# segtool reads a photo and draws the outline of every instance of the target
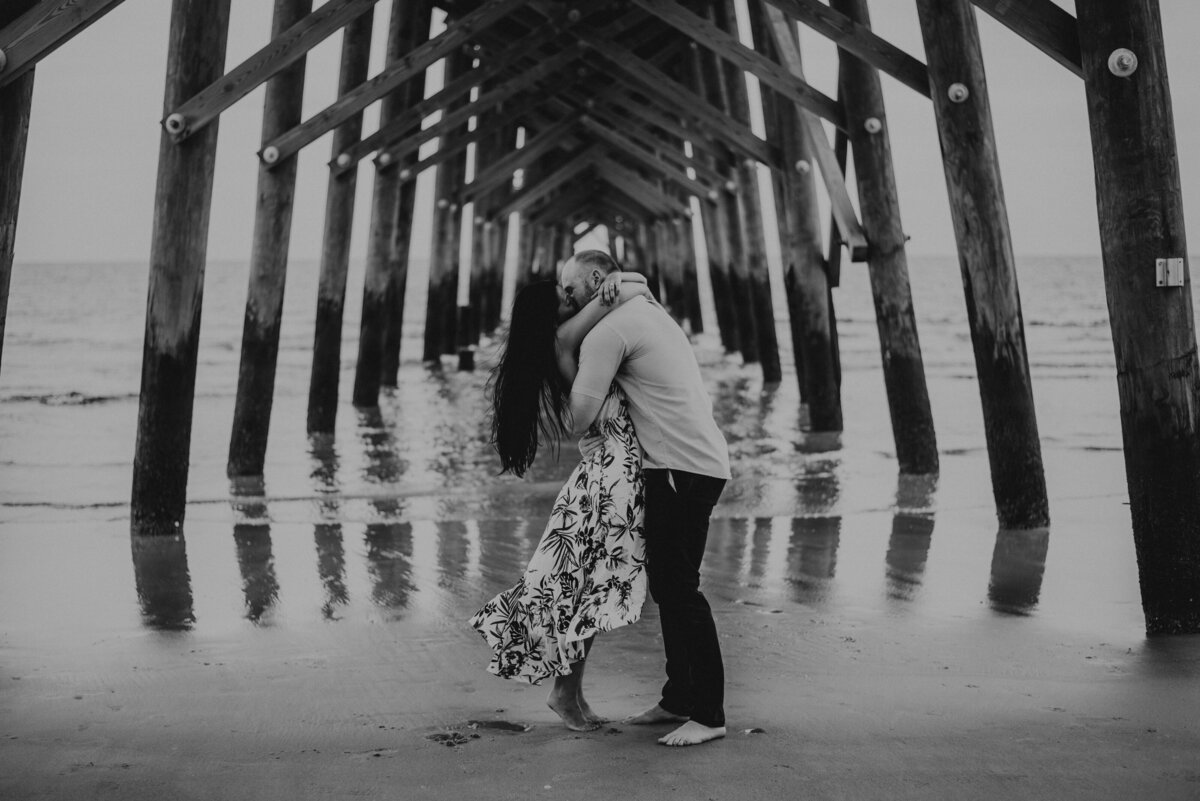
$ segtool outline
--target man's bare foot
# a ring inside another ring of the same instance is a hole
[[[631,725],[651,725],[665,723],[676,723],[688,721],[687,717],[668,712],[656,704],[655,706],[642,713],[624,719],[622,722]]]
[[[583,716],[588,722],[598,725],[608,722],[608,719],[593,711],[581,694],[576,697],[577,703]]]
[[[568,698],[556,694],[552,691],[547,699],[547,705],[561,718],[568,729],[574,731],[591,731],[599,728],[599,723],[589,720],[584,714],[574,696]]]
[[[709,727],[691,720],[658,740],[660,744],[671,746],[690,746],[725,737],[726,733],[725,727]]]

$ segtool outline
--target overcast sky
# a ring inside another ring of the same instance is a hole
[[[146,261],[150,243],[170,3],[163,0],[128,0],[38,66],[16,246],[16,261]],[[1083,82],[980,12],[979,19],[1014,248],[1018,254],[1090,254],[1099,252],[1092,165]],[[930,101],[885,76],[884,82],[903,221],[912,254],[951,254],[955,248]],[[263,95],[260,88],[222,116],[209,249],[210,259],[249,259]],[[1185,203],[1195,246],[1197,211],[1200,207],[1200,95],[1194,87],[1200,59],[1193,37],[1200,29],[1200,4],[1193,0],[1161,0]],[[301,155],[291,251],[294,260],[319,257],[330,145],[328,136],[309,146]],[[268,0],[234,0],[227,70],[267,43],[272,5]],[[908,52],[925,59],[913,0],[876,0],[871,4],[875,30]],[[340,35],[335,35],[309,54],[304,116],[312,115],[335,99]],[[828,94],[835,95],[836,48],[807,31],[802,41],[808,80]],[[361,167],[353,250],[356,259],[363,257],[372,168],[367,161]],[[379,70],[390,0],[381,0],[376,9],[376,44],[371,73]],[[374,130],[377,111],[367,112],[367,131]]]

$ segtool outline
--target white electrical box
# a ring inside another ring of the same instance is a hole
[[[1179,287],[1184,285],[1184,258],[1156,258],[1156,285],[1160,287]]]

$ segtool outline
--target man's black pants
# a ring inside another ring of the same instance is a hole
[[[711,727],[724,726],[723,696],[724,676],[720,647],[710,606],[699,588],[700,566],[705,550],[711,513],[725,485],[725,480],[679,470],[645,469],[644,474],[645,486],[645,534],[650,594],[659,607],[666,658],[667,681],[662,690],[661,708]]]

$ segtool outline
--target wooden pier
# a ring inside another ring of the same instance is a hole
[[[473,369],[480,338],[501,329],[503,285],[553,278],[583,232],[603,226],[618,260],[648,276],[651,288],[686,331],[702,332],[701,275],[713,287],[714,333],[727,353],[761,369],[765,386],[783,380],[776,321],[786,318],[800,394],[813,432],[842,431],[841,372],[834,295],[842,271],[860,263],[870,278],[898,471],[909,476],[937,473],[939,458],[911,292],[881,74],[925,98],[939,138],[974,353],[998,525],[1044,545],[1050,517],[1018,279],[976,16],[985,11],[1040,52],[1044,69],[1073,73],[1088,106],[1106,287],[1116,360],[1131,512],[1148,632],[1200,632],[1200,376],[1175,138],[1158,6],[1154,0],[1087,0],[1074,16],[1049,0],[917,0],[915,12],[925,52],[909,54],[872,30],[867,0],[340,0],[275,0],[273,24],[260,50],[236,66],[224,63],[231,0],[172,0],[131,506],[134,539],[183,533],[209,217],[220,115],[260,86],[267,90],[261,140],[229,146],[259,150],[257,204],[228,468],[230,478],[259,477],[265,469],[299,151],[333,131],[306,433],[328,437],[335,430],[351,233],[355,212],[369,214],[366,273],[351,403],[368,411],[397,382],[410,250],[414,238],[433,242],[422,359],[437,368]],[[0,356],[2,345],[36,65],[122,0],[11,0],[0,7]],[[305,120],[301,111],[308,51],[334,35],[342,39],[337,99]],[[836,43],[841,64],[836,98],[806,82],[797,23]],[[785,291],[772,297],[759,177],[765,167],[776,208]],[[435,169],[431,231],[415,231],[418,175]],[[765,135],[755,134],[747,75],[760,84]],[[370,209],[355,210],[355,185],[364,170],[373,180]],[[386,35],[386,63],[369,75],[372,39]],[[378,104],[379,125],[365,134],[362,112]],[[441,87],[427,93],[427,73],[444,64]],[[745,2],[749,29],[739,29],[737,4]],[[430,26],[438,9],[445,14],[444,30]]]

